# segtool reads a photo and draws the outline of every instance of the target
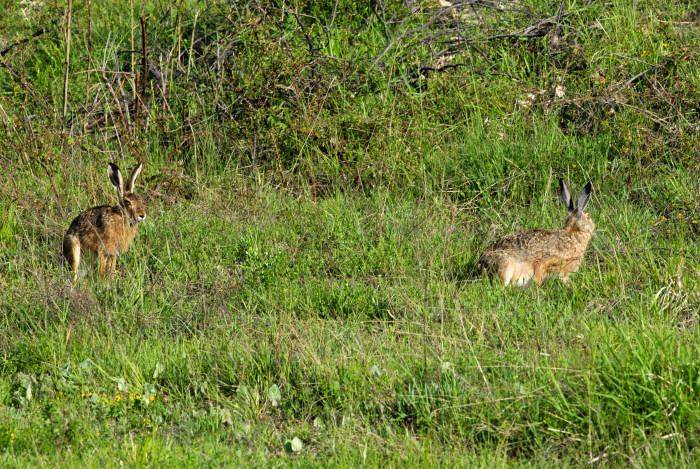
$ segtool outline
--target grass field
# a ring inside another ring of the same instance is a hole
[[[67,117],[62,116],[68,2],[0,2],[0,195],[0,467],[180,467],[184,466],[497,467],[690,467],[700,465],[700,66],[700,9],[695,2],[489,1],[438,6],[438,2],[314,2],[294,4],[184,0],[176,4],[72,1]],[[566,212],[557,195],[559,177],[567,178],[575,195],[590,180],[595,188],[588,209],[598,227],[583,264],[568,286],[551,279],[540,288],[505,288],[476,271],[478,255],[492,240],[521,228],[563,226]],[[145,162],[136,190],[145,197],[148,216],[129,252],[118,259],[119,273],[113,281],[83,277],[74,285],[60,254],[61,240],[72,219],[91,206],[118,202],[106,172],[111,160],[124,170]],[[141,16],[146,18],[149,71],[143,88]]]

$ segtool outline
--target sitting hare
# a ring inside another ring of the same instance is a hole
[[[94,261],[99,260],[98,268],[100,275],[104,277],[107,269],[111,278],[116,268],[116,258],[118,254],[126,252],[137,233],[138,223],[145,219],[145,213],[141,197],[133,192],[135,182],[142,170],[143,164],[139,164],[131,173],[125,184],[119,168],[111,162],[108,167],[108,173],[110,181],[117,191],[119,198],[119,206],[98,206],[85,211],[73,220],[63,239],[63,254],[73,272],[73,281],[77,280],[82,251],[82,255],[87,255]]]
[[[589,214],[584,211],[588,203],[593,185],[589,182],[578,196],[576,207],[574,209],[567,183],[560,178],[561,199],[566,208],[568,217],[566,224],[562,229],[551,230],[538,228],[518,231],[507,235],[488,246],[481,256],[478,262],[480,269],[497,273],[505,286],[515,282],[519,285],[528,285],[532,279],[539,286],[547,275],[557,275],[566,283],[570,274],[576,271],[580,265],[587,247],[593,235],[595,225]]]

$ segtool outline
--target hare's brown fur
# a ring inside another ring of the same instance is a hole
[[[107,272],[112,277],[116,267],[116,259],[118,255],[128,250],[137,233],[138,223],[146,217],[142,199],[139,195],[133,193],[134,183],[140,173],[142,165],[137,166],[132,172],[125,184],[117,166],[110,162],[109,169],[110,182],[115,186],[120,197],[119,206],[98,206],[87,210],[74,219],[63,239],[63,254],[73,272],[73,280],[76,281],[82,255],[98,262],[97,268],[100,275],[104,277]]]
[[[561,229],[528,229],[509,234],[489,245],[479,259],[478,265],[481,269],[496,273],[505,285],[512,283],[527,284],[532,280],[539,286],[548,275],[558,275],[564,282],[568,282],[568,276],[579,268],[588,244],[592,238],[595,225],[589,214],[583,210],[587,204],[591,189],[590,182],[578,197],[578,208],[574,209],[566,183],[561,179],[562,197],[569,214],[566,225]]]

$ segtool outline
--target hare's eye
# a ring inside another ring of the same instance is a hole
[[[130,201],[126,200],[124,202],[127,207],[131,205]]]

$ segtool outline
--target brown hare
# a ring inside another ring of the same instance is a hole
[[[142,198],[134,192],[134,184],[142,170],[143,164],[139,164],[131,173],[125,183],[120,170],[114,163],[110,163],[107,168],[110,181],[117,191],[120,203],[116,206],[98,206],[85,211],[73,220],[63,239],[63,254],[73,272],[73,281],[77,281],[78,271],[82,255],[90,257],[93,263],[98,260],[98,268],[101,278],[108,272],[111,279],[116,268],[116,258],[118,254],[126,252],[129,248],[137,232],[138,224],[146,218]]]
[[[562,229],[528,229],[509,234],[489,245],[478,260],[479,269],[497,274],[505,285],[516,283],[521,286],[529,284],[533,280],[539,286],[548,275],[558,275],[566,284],[570,274],[576,271],[580,265],[587,247],[593,235],[595,225],[589,214],[584,211],[588,203],[593,185],[589,182],[578,196],[576,208],[573,204],[567,183],[560,178],[561,199],[566,208],[568,217],[566,224]]]

